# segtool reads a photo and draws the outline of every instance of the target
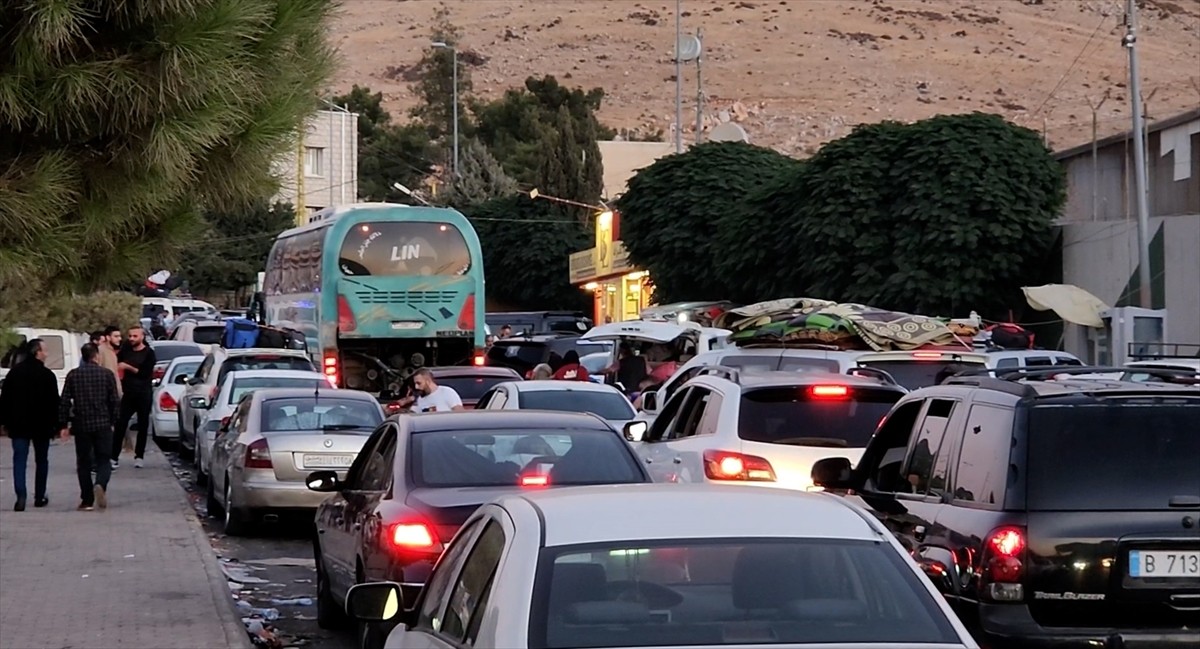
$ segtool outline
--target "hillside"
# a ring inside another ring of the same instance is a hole
[[[890,119],[915,120],[941,113],[988,111],[1046,133],[1052,147],[1062,148],[1086,142],[1091,136],[1091,107],[1110,91],[1098,114],[1100,137],[1128,129],[1127,52],[1121,45],[1124,1],[1107,0],[683,0],[685,33],[703,28],[706,129],[722,118],[741,122],[753,142],[796,155],[811,153],[823,142],[845,135],[854,124]],[[607,93],[600,119],[609,126],[651,132],[670,129],[674,119],[674,2],[670,0],[444,0],[454,23],[463,29],[463,65],[471,65],[477,95],[491,98],[535,75],[550,74],[567,84],[603,88]],[[344,57],[335,90],[344,91],[354,83],[384,92],[392,113],[400,115],[413,103],[405,74],[429,43],[429,27],[438,0],[345,0],[333,33]],[[1143,0],[1139,43],[1145,97],[1153,120],[1200,105],[1200,0]],[[694,139],[696,72],[693,64],[684,73],[684,139]]]

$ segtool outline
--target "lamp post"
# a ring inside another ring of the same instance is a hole
[[[453,155],[452,170],[455,178],[459,178],[459,118],[458,113],[459,107],[458,60],[456,48],[452,45],[442,41],[431,43],[433,48],[446,49],[452,54],[452,82],[453,86],[452,97],[453,105],[452,110],[453,130]]]

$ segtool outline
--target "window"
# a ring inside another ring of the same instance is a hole
[[[996,363],[996,368],[1012,368],[1019,367],[1020,364],[1017,358],[1005,358],[999,359]]]
[[[480,524],[478,519],[471,522],[457,533],[453,541],[440,559],[422,591],[420,597],[417,627],[440,632],[443,620],[441,616],[447,592],[466,556],[466,551],[472,547],[473,532]]]
[[[732,355],[721,360],[720,364],[727,367],[765,371],[816,371],[836,373],[840,373],[840,366],[837,361],[820,358],[791,357],[774,355],[770,356]]]
[[[240,355],[227,358],[222,364],[218,376],[218,383],[221,383],[229,372],[251,370],[280,370],[317,371],[310,358],[301,356],[268,354],[260,355]]]
[[[324,159],[325,149],[318,147],[306,147],[304,151],[304,170],[305,176],[312,177],[324,177]]]
[[[666,436],[672,425],[674,420],[688,398],[688,394],[691,389],[685,386],[682,391],[676,394],[674,398],[665,401],[661,412],[651,424],[645,437],[646,441],[657,441],[662,439]]]
[[[262,402],[261,432],[304,431],[346,431],[368,434],[383,420],[377,405],[367,400],[323,396],[319,398],[275,398]]]
[[[720,411],[723,403],[723,397],[716,393],[710,393],[707,398],[707,402],[705,406],[703,415],[699,423],[696,435],[711,435],[716,433],[719,420]]]
[[[952,369],[963,371],[984,368],[983,364],[978,362],[952,361],[896,360],[894,361],[879,361],[859,362],[861,366],[874,368],[888,372],[900,385],[910,390],[936,385],[941,374]]]
[[[876,490],[887,493],[905,493],[911,491],[911,485],[902,473],[902,467],[913,430],[923,407],[923,401],[913,400],[898,406],[881,424],[876,434],[879,441],[877,449],[870,449],[875,455],[870,458],[864,458],[864,464],[869,466],[873,463],[875,468],[870,476],[871,486]]]
[[[946,452],[950,446],[945,443],[947,429],[955,402],[941,399],[934,399],[929,402],[924,419],[920,424],[918,437],[909,457],[905,474],[911,487],[908,493],[923,494],[945,490],[948,459]]]
[[[48,369],[55,370],[66,369],[64,342],[63,336],[49,335],[41,338],[42,342],[42,347],[46,354],[45,365]]]
[[[955,475],[955,488],[953,497],[958,500],[990,504],[1002,504],[1010,463],[1010,452],[1012,441],[1013,418],[1011,411],[1001,407],[982,404],[971,405],[967,420]]]
[[[674,391],[679,389],[683,386],[690,380],[699,374],[701,370],[706,368],[702,365],[698,365],[683,372],[667,385],[664,385],[660,395],[660,403],[663,403],[671,397]]]
[[[908,646],[960,643],[952,625],[923,581],[887,543],[837,539],[690,539],[607,543],[542,549],[534,584],[529,647],[540,649],[593,647],[702,646],[770,644],[774,646],[888,644]]]
[[[256,390],[268,388],[292,388],[317,390],[330,388],[329,382],[322,377],[306,378],[265,377],[235,379],[231,385],[227,403],[232,404],[236,403],[245,396]]]
[[[1055,357],[1055,363],[1059,365],[1068,366],[1083,366],[1082,362],[1075,358],[1065,356]]]
[[[471,254],[462,232],[453,225],[446,223],[406,221],[402,222],[381,222],[356,224],[345,234],[339,253],[339,267],[344,275],[354,276],[464,276],[472,267]]]
[[[225,329],[223,325],[217,326],[196,326],[191,333],[192,342],[205,345],[220,344],[224,334]]]
[[[697,433],[702,416],[712,393],[707,388],[699,387],[693,387],[688,395],[686,402],[681,408],[680,415],[674,422],[667,434],[667,439],[681,439],[693,436]]]
[[[636,412],[626,397],[615,391],[574,390],[566,388],[553,390],[518,390],[518,398],[521,409],[530,409],[585,413],[591,413],[608,420],[631,420],[636,416]]]
[[[478,400],[484,393],[500,383],[515,380],[517,377],[507,376],[492,376],[480,375],[478,376],[452,376],[436,377],[437,383],[454,389],[463,400]]]
[[[847,386],[845,393],[819,396],[813,391],[814,386],[794,386],[761,388],[744,391],[740,403],[738,419],[738,434],[741,439],[749,441],[810,446],[864,448],[881,420],[903,393],[896,390],[853,387]]]
[[[1052,360],[1048,357],[1027,357],[1025,363],[1026,367],[1044,367],[1053,365]]]
[[[198,369],[200,362],[197,361],[177,362],[172,369],[171,375],[164,380],[164,384],[173,384],[179,375],[189,375],[193,373]]]
[[[486,604],[505,544],[505,538],[501,525],[491,520],[480,535],[463,566],[449,600],[440,632],[469,646],[473,644],[480,622],[479,616],[486,610]]]
[[[360,491],[382,491],[386,490],[390,482],[397,435],[394,428],[388,427],[379,441],[378,445],[373,448],[369,457],[364,465],[356,488]]]

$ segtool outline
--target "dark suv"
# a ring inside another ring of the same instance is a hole
[[[1003,378],[969,375],[905,395],[882,421],[856,468],[845,458],[824,459],[813,466],[813,483],[862,502],[889,526],[985,647],[1200,647],[1200,390],[1179,385],[1135,383],[1075,377],[1101,368],[1014,371]]]
[[[579,335],[560,333],[547,334],[522,334],[496,341],[488,351],[485,357],[487,365],[512,368],[525,377],[537,364],[546,363],[556,367],[568,351],[575,350],[581,357],[591,353],[607,351],[611,350],[611,343],[582,340]]]

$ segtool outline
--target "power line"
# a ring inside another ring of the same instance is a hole
[[[1038,115],[1047,104],[1063,86],[1071,73],[1088,49],[1104,24],[1108,20],[1109,16],[1103,15],[1083,47],[1077,54],[1059,80],[1047,96],[1035,110],[1027,115],[1026,120]]]

